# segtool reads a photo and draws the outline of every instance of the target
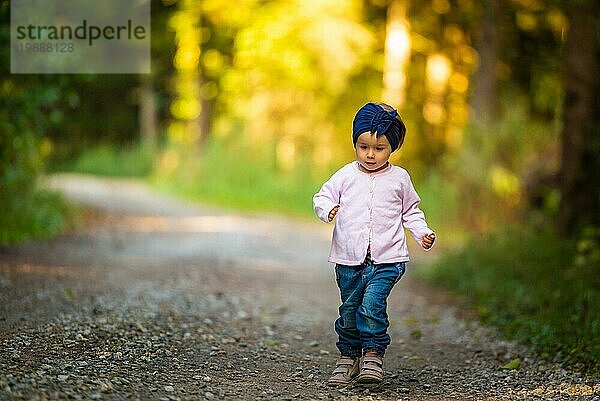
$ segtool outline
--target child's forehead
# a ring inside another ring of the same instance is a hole
[[[357,143],[364,143],[368,145],[379,145],[377,144],[389,145],[389,141],[385,135],[382,135],[376,138],[376,134],[369,131],[363,133],[357,138]]]

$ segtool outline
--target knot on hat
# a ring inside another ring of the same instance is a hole
[[[374,103],[367,103],[358,111],[353,121],[353,144],[356,145],[357,139],[362,133],[369,132],[379,138],[381,135],[385,135],[392,148],[392,152],[402,145],[406,130],[405,126],[399,118],[396,110],[387,111],[380,106]]]

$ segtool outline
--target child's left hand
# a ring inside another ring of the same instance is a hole
[[[432,233],[428,235],[424,237],[423,237],[421,245],[426,250],[430,249],[433,245],[436,237],[434,233]]]

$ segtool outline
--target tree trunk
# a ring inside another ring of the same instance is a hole
[[[198,128],[201,135],[198,143],[200,154],[204,152],[205,145],[212,131],[211,127],[213,119],[215,99],[208,99],[204,96],[200,96],[201,107],[201,111],[198,117],[197,122]],[[206,81],[204,72],[201,68],[201,73],[199,79],[199,86],[201,87]]]
[[[482,3],[482,16],[478,34],[475,39],[475,46],[479,56],[479,66],[474,76],[472,104],[476,121],[484,124],[496,121],[498,110],[498,98],[497,67],[499,58],[500,44],[500,20],[501,0],[484,0]]]
[[[562,139],[561,196],[558,224],[562,234],[569,237],[577,234],[579,228],[585,225],[600,226],[600,180],[597,175],[600,170],[600,104],[599,65],[600,35],[598,31],[600,4],[597,0],[589,0],[585,2],[578,1],[568,2],[568,10],[569,28],[565,61],[565,96]]]
[[[148,146],[152,149],[155,148],[157,141],[157,128],[158,124],[157,119],[156,96],[150,79],[143,79],[139,92],[139,116],[138,114],[140,135],[143,145]]]

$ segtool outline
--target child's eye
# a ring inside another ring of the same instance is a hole
[[[360,146],[359,147],[359,148],[364,150],[368,148],[367,147],[366,145],[362,145]]]
[[[381,147],[377,147],[376,150],[378,151],[382,151],[386,148]]]

